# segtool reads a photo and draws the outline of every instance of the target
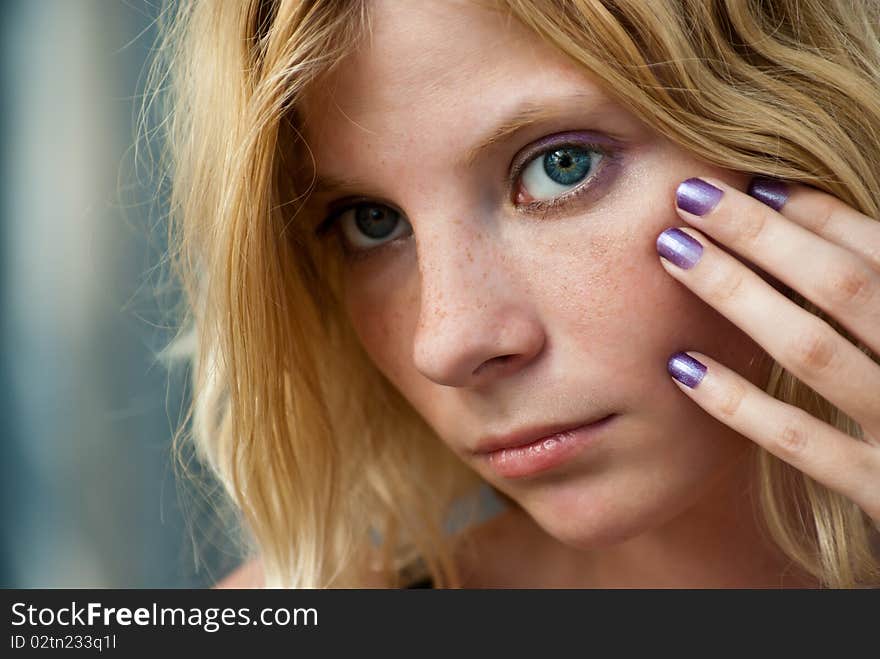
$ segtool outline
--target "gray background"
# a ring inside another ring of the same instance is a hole
[[[0,311],[0,466],[2,533],[0,540],[0,587],[201,587],[231,569],[238,560],[208,507],[194,491],[184,491],[175,483],[169,441],[188,400],[184,371],[170,374],[154,357],[171,335],[165,311],[174,301],[173,291],[155,295],[166,273],[155,267],[165,248],[161,204],[148,163],[134,167],[135,113],[140,107],[147,59],[154,44],[158,0],[5,0],[0,59],[0,251]],[[191,510],[189,527],[182,516],[183,505]]]

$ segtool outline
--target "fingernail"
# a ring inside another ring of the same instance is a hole
[[[685,352],[677,352],[670,357],[667,364],[667,369],[670,375],[683,384],[691,388],[695,388],[702,380],[707,371],[707,367],[699,361],[689,355]]]
[[[690,213],[700,216],[704,215],[713,209],[724,194],[722,190],[699,178],[689,178],[679,185],[676,192],[676,202],[678,207]]]
[[[789,198],[789,187],[785,182],[778,179],[762,176],[756,176],[751,179],[748,187],[747,194],[755,198],[776,210],[779,211]]]
[[[658,237],[656,243],[656,248],[659,254],[680,268],[689,269],[699,261],[703,251],[703,245],[691,236],[677,228],[671,228],[662,232]]]

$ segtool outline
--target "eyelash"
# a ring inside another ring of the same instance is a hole
[[[607,146],[588,141],[580,142],[569,139],[555,143],[545,144],[532,151],[527,151],[525,155],[521,157],[506,182],[508,189],[512,187],[527,167],[537,158],[557,149],[569,147],[574,147],[589,153],[598,153],[602,156],[595,170],[582,181],[573,190],[548,200],[537,200],[528,204],[518,207],[519,211],[539,214],[543,216],[573,201],[592,190],[596,180],[617,158],[617,152]]]
[[[519,158],[517,164],[506,179],[505,183],[508,189],[512,188],[526,168],[536,159],[556,149],[574,147],[589,153],[599,153],[601,157],[595,171],[589,175],[571,191],[548,200],[539,200],[517,207],[520,212],[533,213],[543,217],[561,207],[569,204],[592,190],[596,181],[608,167],[615,163],[619,153],[606,145],[593,142],[567,139],[557,143],[543,144]],[[374,202],[367,199],[357,199],[332,211],[317,227],[316,233],[320,235],[330,232],[336,228],[340,217],[347,211],[362,205],[389,206],[382,203]],[[359,260],[369,257],[397,242],[393,240],[372,248],[362,249],[351,249],[344,245],[343,237],[343,250],[348,259]]]

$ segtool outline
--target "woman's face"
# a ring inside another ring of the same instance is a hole
[[[349,188],[316,191],[310,206],[322,217],[335,199],[363,204],[338,217],[339,237],[356,256],[345,265],[346,304],[352,323],[372,360],[462,460],[522,506],[549,533],[574,548],[600,546],[632,537],[707,503],[712,482],[748,447],[748,442],[701,410],[677,388],[665,370],[668,357],[677,350],[694,349],[712,355],[757,383],[757,346],[724,318],[665,273],[655,249],[656,236],[669,226],[685,226],[674,210],[674,190],[684,178],[710,174],[744,190],[749,177],[705,165],[654,132],[602,92],[593,78],[518,23],[467,1],[384,2],[371,3],[374,37],[322,85],[313,89],[303,105],[304,133],[322,180],[351,180]],[[617,415],[582,452],[548,470],[524,476],[501,473],[474,450],[484,438],[555,423],[575,426],[613,413]],[[475,147],[523,107],[538,111],[534,122],[476,151]],[[536,208],[536,203],[557,200],[555,208]]]

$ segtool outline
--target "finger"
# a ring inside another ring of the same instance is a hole
[[[767,205],[716,179],[700,179],[692,178],[681,184],[677,191],[677,209],[682,218],[708,235],[762,268],[813,302],[837,320],[875,352],[880,352],[880,271],[876,271],[860,256],[845,248],[831,242],[788,219]]]
[[[741,329],[793,374],[853,418],[870,434],[880,435],[880,405],[877,400],[880,389],[880,365],[835,331],[828,323],[795,304],[740,262],[709,241],[694,229],[688,227],[680,229],[669,229],[660,234],[657,243],[664,269]]]
[[[769,206],[791,221],[826,239],[859,255],[875,270],[880,271],[880,221],[858,212],[835,196],[808,186],[756,175],[749,183],[747,194]]]
[[[676,385],[711,415],[809,476],[849,498],[875,520],[880,520],[880,449],[861,442],[816,418],[803,410],[771,397],[743,377],[703,353],[689,351],[671,355],[667,367]]]

